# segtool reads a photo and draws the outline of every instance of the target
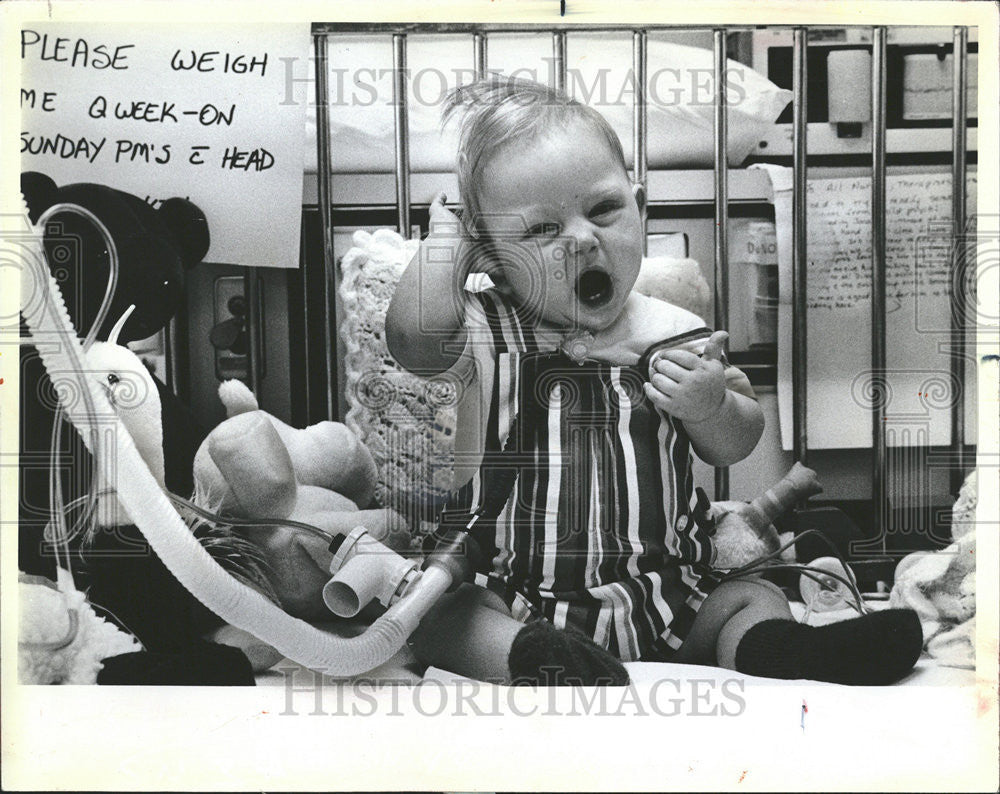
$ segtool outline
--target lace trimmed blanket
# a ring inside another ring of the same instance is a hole
[[[413,533],[415,547],[434,526],[435,515],[445,504],[452,482],[456,390],[445,377],[422,379],[404,370],[389,354],[385,339],[385,315],[398,279],[418,248],[419,240],[405,240],[393,230],[380,229],[372,234],[358,230],[353,237],[354,246],[345,254],[340,265],[342,278],[339,292],[345,311],[339,330],[345,347],[346,398],[349,408],[344,422],[363,440],[375,459],[378,475],[375,498],[381,506],[395,509],[407,519]]]

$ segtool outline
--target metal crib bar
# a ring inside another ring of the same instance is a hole
[[[320,341],[325,346],[327,340],[313,340],[310,333],[311,323],[311,314],[309,304],[309,299],[311,294],[308,273],[308,260],[303,256],[298,274],[290,274],[291,279],[297,275],[299,280],[300,296],[302,303],[302,324],[303,332],[299,354],[304,362],[311,362],[311,351],[315,350],[316,341]],[[312,398],[312,390],[310,386],[312,375],[307,364],[303,369],[304,380],[301,391],[304,410],[304,425],[310,425],[321,419],[314,414],[315,409]],[[306,251],[307,226],[304,220],[300,228],[300,251]],[[322,174],[317,173],[318,182],[322,180]]]
[[[257,267],[246,267],[244,271],[244,293],[246,297],[247,311],[247,331],[249,340],[248,351],[249,386],[257,397],[259,403],[263,403],[261,391],[262,368],[262,346],[261,342],[263,317],[260,310],[261,298],[259,281],[260,277]]]
[[[627,23],[590,23],[570,22],[560,23],[544,22],[501,23],[495,22],[328,22],[312,22],[313,34],[354,33],[376,34],[401,33],[467,34],[482,31],[493,33],[537,33],[557,30],[590,33],[624,33],[632,30],[633,26]],[[671,22],[643,24],[645,28],[651,30],[704,32],[705,24],[678,24]],[[730,26],[733,31],[751,31],[757,29],[758,25],[746,24]],[[788,29],[792,27],[791,23],[781,24],[767,24],[768,29]]]
[[[726,74],[727,66],[727,29],[717,29],[713,31],[715,96],[714,103],[714,133],[715,137],[714,156],[715,194],[714,208],[715,216],[715,284],[714,307],[716,330],[728,330],[728,282],[729,276],[728,257],[728,113],[726,92],[727,84]],[[724,500],[729,499],[729,473],[727,468],[715,468],[715,499]]]
[[[951,444],[954,463],[950,473],[950,488],[952,493],[957,493],[963,483],[966,465],[965,454],[965,376],[967,295],[966,290],[969,247],[964,237],[967,218],[966,195],[967,173],[967,115],[968,27],[956,26],[953,33],[952,174],[952,227],[953,231],[951,311],[953,345],[951,363],[952,381],[958,386],[951,408]]]
[[[324,279],[323,340],[326,390],[326,419],[336,420],[335,367],[336,346],[335,297],[336,293],[331,194],[330,184],[332,155],[330,133],[328,67],[328,40],[326,34],[314,35],[315,63],[317,147],[317,198],[322,230]]]
[[[635,93],[633,111],[633,171],[635,183],[641,185],[645,192],[649,186],[647,177],[648,163],[647,151],[648,133],[647,121],[648,115],[646,86],[647,62],[647,33],[643,30],[633,32],[633,67],[635,82]],[[642,213],[643,235],[643,254],[648,253],[648,214],[644,208]]]
[[[792,328],[793,457],[807,466],[808,449],[807,418],[807,283],[808,270],[807,249],[807,207],[808,203],[807,140],[808,121],[806,92],[808,83],[807,60],[808,37],[806,27],[797,27],[793,35],[793,210]]]
[[[399,232],[405,239],[410,233],[410,179],[407,77],[407,35],[398,33],[393,35],[393,101],[395,121],[395,162],[397,222]]]
[[[886,53],[887,31],[886,27],[874,27],[873,32],[872,69],[872,153],[871,201],[872,235],[871,365],[873,375],[872,390],[872,495],[877,533],[883,537],[887,525],[888,507],[886,503],[886,405],[888,394],[886,363],[886,83]]]
[[[473,35],[474,65],[475,79],[478,81],[483,79],[487,75],[488,51],[487,33],[477,32]]]
[[[566,51],[566,31],[556,31],[552,33],[553,53],[553,62],[552,73],[553,87],[557,90],[562,92],[566,91],[567,66]]]

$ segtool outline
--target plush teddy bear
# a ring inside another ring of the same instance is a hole
[[[58,187],[50,177],[35,171],[21,174],[21,191],[27,203],[31,222],[35,224],[44,212],[55,204],[72,204],[91,212],[105,226],[114,241],[119,263],[118,284],[98,338],[106,338],[115,323],[133,303],[137,308],[119,335],[123,343],[150,337],[168,323],[184,299],[184,272],[201,262],[209,247],[209,230],[205,214],[187,198],[169,198],[155,208],[137,196],[101,184],[79,183]],[[49,216],[44,233],[44,247],[51,267],[56,273],[74,326],[83,333],[90,327],[104,298],[111,258],[99,231],[90,220],[65,210]]]

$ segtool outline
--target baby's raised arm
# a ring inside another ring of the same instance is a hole
[[[465,345],[466,331],[463,322],[464,284],[474,259],[472,243],[462,232],[462,225],[458,217],[444,206],[445,194],[437,193],[430,206],[430,232],[401,276],[386,314],[386,342],[392,356],[406,369],[422,375],[431,375],[448,369],[456,363]]]

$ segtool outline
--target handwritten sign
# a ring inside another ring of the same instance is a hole
[[[21,30],[21,169],[44,172],[58,183],[95,182],[133,193],[153,204],[174,196],[190,198],[208,217],[211,239],[207,261],[250,266],[296,267],[298,263],[306,98],[302,89],[309,70],[309,26],[275,24],[248,26],[147,25],[33,24]]]
[[[810,311],[848,309],[871,299],[871,250],[870,179],[813,180],[809,193],[809,260],[808,307]],[[931,230],[950,217],[951,187],[950,174],[914,176],[895,176],[890,180],[891,192],[887,191],[886,293],[889,313],[897,310],[903,302],[919,297],[947,298],[950,284],[950,261],[947,255],[922,258],[917,267],[918,243],[927,241]],[[947,233],[934,242],[947,242]]]
[[[950,440],[950,405],[957,398],[966,401],[966,435],[975,437],[975,367],[968,365],[962,395],[950,375],[952,249],[950,173],[890,174],[886,182],[886,255],[887,443],[891,446],[947,445]],[[808,188],[808,278],[807,295],[808,359],[807,370],[808,440],[811,448],[864,447],[871,444],[871,209],[871,180],[865,177],[810,180]],[[783,446],[791,450],[791,251],[778,244],[782,303],[779,307],[779,401]],[[790,239],[790,212],[779,212],[776,194],[777,239]],[[970,215],[975,214],[976,178],[970,174],[967,187]],[[974,307],[975,297],[970,293],[966,299]],[[970,329],[970,343],[976,330]]]

